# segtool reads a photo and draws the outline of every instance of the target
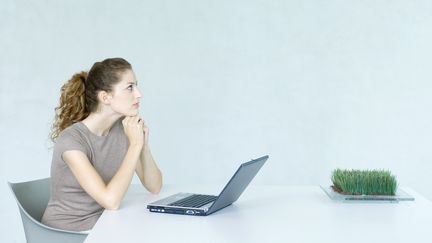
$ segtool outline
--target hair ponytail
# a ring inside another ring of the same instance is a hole
[[[55,119],[52,130],[51,139],[54,141],[63,130],[74,123],[78,122],[86,118],[89,114],[86,108],[85,81],[87,77],[88,73],[83,71],[72,76],[72,77],[67,83],[62,86],[61,91],[60,103],[58,107],[55,108]]]

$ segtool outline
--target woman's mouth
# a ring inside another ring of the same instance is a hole
[[[134,104],[133,105],[134,108],[139,108],[139,103],[136,103]]]

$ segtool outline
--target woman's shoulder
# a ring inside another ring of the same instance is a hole
[[[65,151],[70,150],[79,150],[83,152],[89,157],[89,153],[91,146],[89,140],[83,127],[84,125],[79,122],[73,124],[62,131],[59,135],[55,141],[54,146],[54,151],[61,154]]]
[[[56,140],[56,143],[62,141],[68,141],[72,140],[79,141],[83,141],[86,135],[85,134],[85,130],[84,130],[82,125],[84,125],[80,123],[82,122],[78,122],[71,125],[65,129],[61,132]]]

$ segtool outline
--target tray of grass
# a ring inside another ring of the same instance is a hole
[[[332,172],[331,178],[333,185],[329,186],[320,186],[330,198],[337,201],[353,202],[358,201],[396,202],[403,201],[411,201],[415,199],[397,186],[398,184],[395,176],[391,174],[391,172],[387,170],[347,170],[337,169]]]

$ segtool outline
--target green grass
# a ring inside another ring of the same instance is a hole
[[[397,187],[397,181],[395,176],[391,174],[391,172],[387,170],[345,170],[337,169],[332,172],[331,179],[336,190],[346,194],[361,195],[395,195]]]

